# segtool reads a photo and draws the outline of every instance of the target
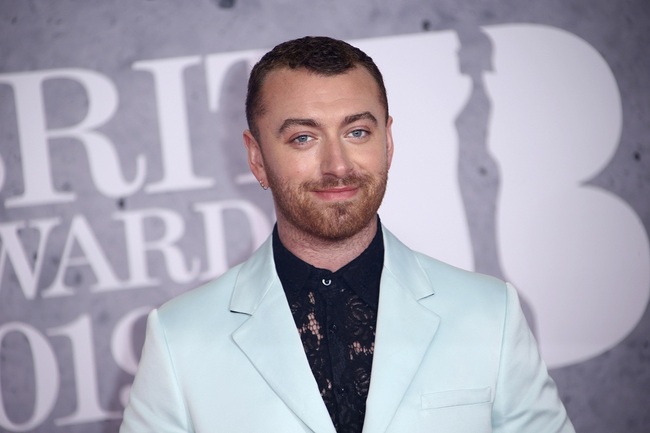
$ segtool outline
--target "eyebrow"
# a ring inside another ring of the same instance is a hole
[[[281,135],[284,131],[290,127],[295,126],[305,126],[312,127],[316,128],[321,126],[321,124],[313,119],[305,118],[307,119],[297,118],[289,118],[284,121],[278,130],[278,135]]]
[[[373,124],[377,125],[379,123],[378,122],[376,118],[373,114],[368,111],[366,111],[361,113],[350,115],[345,117],[344,121],[342,123],[343,126],[348,125],[357,121],[362,120],[370,120]]]
[[[318,121],[308,118],[291,118],[283,120],[284,121],[278,130],[278,135],[280,135],[287,129],[293,126],[304,126],[316,128],[323,126]],[[345,126],[360,120],[368,120],[377,126],[378,122],[374,115],[368,111],[346,116],[340,125]]]

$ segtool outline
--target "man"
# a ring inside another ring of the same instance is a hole
[[[278,220],[271,238],[248,260],[209,284],[176,298],[150,314],[145,344],[121,432],[395,432],[518,432],[574,432],[525,322],[514,289],[495,279],[456,269],[407,248],[380,224],[377,214],[385,189],[393,152],[392,123],[381,73],[366,54],[342,41],[308,37],[277,45],[251,71],[247,100],[248,130],[243,133],[250,167],[263,188],[271,188]]]

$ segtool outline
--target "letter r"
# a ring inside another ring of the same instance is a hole
[[[24,192],[20,195],[7,199],[5,205],[9,207],[17,207],[74,201],[76,195],[71,192],[61,192],[54,189],[48,140],[54,138],[69,137],[78,139],[85,147],[94,183],[99,191],[110,198],[133,194],[143,185],[145,174],[145,159],[141,155],[136,159],[137,168],[135,178],[132,182],[125,182],[121,175],[120,161],[113,145],[107,137],[94,130],[107,122],[115,113],[118,102],[117,92],[112,82],[104,76],[93,71],[78,69],[55,69],[43,71],[27,72],[0,75],[0,82],[11,85],[14,92],[24,183]],[[47,130],[42,89],[44,82],[51,79],[68,79],[76,81],[84,88],[88,99],[88,107],[86,115],[78,124],[63,128]]]

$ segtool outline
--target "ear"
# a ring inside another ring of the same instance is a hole
[[[390,115],[387,120],[386,129],[386,143],[387,165],[387,169],[391,169],[390,168],[392,161],[393,153],[394,149],[392,133],[392,127],[393,119]]]
[[[253,135],[250,130],[245,130],[243,134],[243,138],[247,151],[247,157],[250,170],[258,181],[267,187],[269,186],[266,173],[263,156],[260,145]]]

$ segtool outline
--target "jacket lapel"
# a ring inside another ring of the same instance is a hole
[[[422,305],[419,301],[434,294],[431,283],[417,261],[415,254],[400,242],[388,231],[384,229],[385,256],[381,282],[377,329],[370,388],[368,397],[363,433],[377,433],[386,431],[407,389],[411,383],[440,323],[440,317]]]
[[[295,414],[300,419],[314,432],[336,433],[317,386],[306,357],[281,284],[276,274],[272,258],[273,257],[270,238],[243,266],[236,283],[231,304],[231,311],[251,315],[233,334],[233,339],[273,390]]]

